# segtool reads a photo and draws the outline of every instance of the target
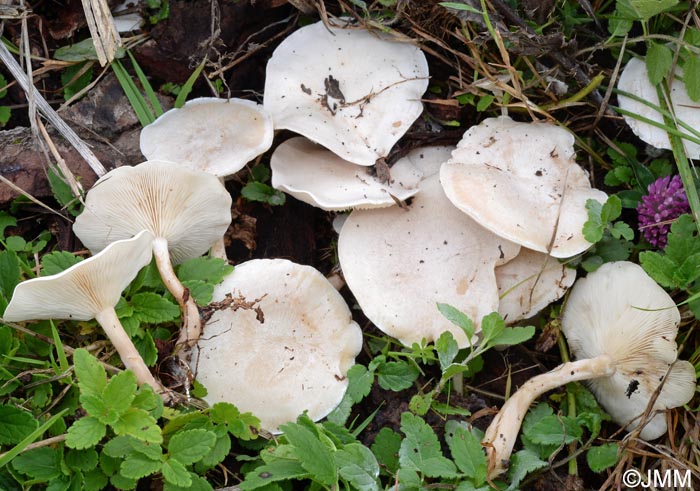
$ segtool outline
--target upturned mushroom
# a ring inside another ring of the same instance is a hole
[[[118,167],[101,178],[87,194],[83,213],[77,217],[74,226],[75,235],[94,253],[103,249],[113,241],[128,238],[145,229],[153,234],[153,255],[164,284],[178,302],[183,312],[183,325],[178,342],[178,346],[191,347],[201,332],[201,321],[197,305],[174,273],[173,265],[204,254],[225,232],[231,221],[231,196],[215,176],[204,172],[192,170],[170,162],[160,161],[148,161],[133,167]]]
[[[242,411],[252,411],[260,420],[263,428],[277,433],[281,424],[293,421],[306,410],[313,421],[323,418],[341,402],[348,385],[346,375],[362,345],[362,334],[343,298],[318,270],[281,259],[243,262],[215,288],[213,299],[220,304],[205,326],[203,334],[192,353],[191,369],[197,381],[205,386],[207,393],[204,399],[211,404],[224,401],[233,403]],[[242,297],[248,302],[254,302],[256,309],[231,309],[226,306],[227,295],[235,299]]]
[[[435,306],[438,302],[451,304],[465,312],[479,330],[482,317],[498,309],[498,290],[494,268],[514,258],[518,254],[519,246],[490,232],[454,207],[445,196],[438,179],[435,175],[421,182],[420,190],[406,210],[398,207],[353,211],[342,226],[338,242],[338,256],[345,280],[365,315],[381,330],[406,345],[435,341],[444,331],[450,331],[461,348],[466,347],[475,340],[467,338],[465,332],[443,317]]]
[[[562,328],[576,361],[565,363],[549,372],[530,379],[508,399],[486,431],[482,444],[486,447],[490,478],[505,472],[521,424],[530,405],[541,394],[570,382],[586,380],[598,401],[616,422],[630,431],[642,425],[640,438],[648,440],[658,438],[667,430],[663,411],[686,404],[694,396],[696,375],[693,365],[686,361],[677,361],[676,337],[680,315],[671,297],[645,273],[641,267],[631,262],[607,263],[577,283],[571,291],[563,312]],[[661,391],[652,406],[653,418],[643,421],[642,417],[659,387]]]
[[[583,225],[588,218],[585,205],[588,198],[604,203],[608,196],[603,192],[592,188],[585,171],[574,162],[573,134],[564,129],[547,123],[520,123],[503,116],[488,119],[468,130],[452,155],[452,159],[441,167],[440,180],[447,196],[454,205],[491,232],[530,249],[560,258],[572,257],[592,246],[582,234]]]
[[[627,113],[623,115],[625,121],[632,130],[640,139],[656,148],[667,149],[672,149],[667,131],[660,126],[664,126],[664,119],[662,114],[655,108],[660,106],[656,87],[650,82],[645,61],[639,58],[632,58],[625,67],[619,79],[617,88],[639,98],[639,101],[623,94],[618,95],[619,106]],[[700,107],[697,101],[693,101],[689,96],[682,78],[682,69],[678,66],[675,71],[675,76],[670,86],[670,104],[677,120],[687,126],[679,125],[678,129],[683,133],[693,137],[697,141],[684,140],[685,149],[689,158],[694,159],[700,158],[700,143],[696,143],[700,136],[697,131],[700,126]],[[655,125],[642,119],[653,121]]]
[[[318,22],[299,29],[285,39],[275,50],[267,65],[263,107],[272,115],[275,129],[288,129],[319,143],[347,161],[366,166],[374,165],[377,160],[386,156],[394,145],[422,112],[421,97],[428,85],[428,66],[424,55],[416,46],[391,39],[388,35],[351,26],[343,28]]]
[[[407,159],[398,160],[391,168],[391,181],[385,184],[376,176],[371,175],[366,167],[359,166],[345,160],[322,147],[303,137],[294,137],[277,146],[271,158],[272,185],[302,201],[327,211],[340,211],[350,209],[364,209],[388,207],[396,204],[397,200],[403,201],[417,193],[422,175]]]
[[[3,315],[4,321],[20,321],[46,319],[61,319],[81,321],[96,319],[119,354],[125,367],[133,371],[139,384],[148,384],[165,399],[169,399],[169,394],[151,373],[121,324],[114,309],[120,298],[121,293],[135,277],[140,270],[151,261],[153,235],[144,229],[133,238],[114,242],[93,257],[78,263],[58,274],[24,281],[16,286],[12,298]]]
[[[223,178],[235,173],[244,167],[246,163],[268,150],[272,143],[274,131],[271,117],[256,102],[240,99],[198,98],[186,102],[183,107],[169,110],[140,132],[140,150],[147,159],[172,161],[193,169],[210,173]]]

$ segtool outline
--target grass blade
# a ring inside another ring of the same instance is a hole
[[[194,71],[182,87],[178,95],[174,104],[174,108],[181,108],[184,104],[188,96],[192,90],[194,84],[197,79],[202,71],[206,62],[206,57]]]
[[[152,111],[148,106],[143,96],[119,60],[115,60],[111,65],[116,76],[123,90],[134,110],[142,126],[146,126],[154,121],[155,117]]]
[[[68,407],[53,416],[45,423],[31,433],[11,449],[0,456],[0,468],[5,466],[24,450],[29,445],[42,435],[47,430],[68,412]]]
[[[148,98],[151,107],[156,117],[158,117],[164,113],[163,109],[156,95],[156,94],[146,76],[131,53],[128,50],[127,53],[138,78]]]

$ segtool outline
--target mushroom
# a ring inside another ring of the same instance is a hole
[[[58,274],[24,281],[16,286],[11,300],[4,313],[3,321],[18,321],[48,319],[61,319],[81,321],[96,319],[119,354],[125,367],[133,371],[139,384],[148,384],[165,398],[169,398],[168,392],[152,375],[118,318],[114,308],[119,301],[121,293],[135,277],[140,270],[151,261],[153,235],[144,229],[131,239],[116,241],[94,256],[78,263]]]
[[[538,252],[522,247],[515,259],[495,268],[500,300],[498,312],[508,324],[532,317],[548,305],[562,297],[574,282],[576,275],[576,270],[568,267],[546,254]]]
[[[289,129],[317,142],[345,160],[360,165],[371,166],[380,158],[387,156],[392,147],[422,112],[421,97],[428,85],[428,66],[424,55],[416,46],[392,40],[388,35],[357,28],[342,28],[318,22],[299,29],[285,39],[275,50],[267,65],[264,95],[264,107],[273,117],[275,129]]]
[[[205,325],[203,334],[192,353],[191,369],[197,379],[207,390],[206,401],[211,404],[224,401],[233,403],[242,411],[252,411],[260,420],[263,428],[278,433],[280,425],[294,420],[305,410],[313,421],[323,418],[341,402],[348,385],[346,375],[362,345],[362,334],[343,298],[318,270],[281,259],[262,259],[242,263],[214,289],[213,299],[220,305]],[[232,310],[225,302],[227,295],[256,303],[257,308]]]
[[[465,332],[444,318],[437,309],[436,303],[441,302],[453,305],[468,314],[478,330],[482,317],[498,309],[498,292],[494,267],[516,257],[519,246],[488,231],[453,206],[445,196],[436,175],[422,182],[421,189],[406,210],[398,207],[353,211],[342,226],[338,242],[338,258],[347,283],[364,313],[379,329],[408,346],[422,341],[433,342],[445,331],[450,331],[460,346],[465,347],[474,341],[467,338]]]
[[[562,328],[576,361],[565,363],[549,372],[530,379],[505,403],[487,430],[482,443],[486,448],[489,461],[489,476],[493,478],[505,470],[521,424],[529,406],[539,395],[572,381],[586,380],[599,402],[618,424],[630,431],[643,424],[639,437],[648,440],[658,438],[667,430],[664,414],[655,414],[648,422],[641,419],[655,392],[662,385],[659,395],[652,407],[652,411],[662,411],[686,404],[694,396],[696,375],[693,365],[686,361],[677,361],[676,337],[680,315],[671,297],[645,273],[640,266],[630,262],[615,262],[605,264],[575,285],[566,302],[562,319]]]
[[[558,258],[571,257],[589,248],[591,244],[582,236],[583,225],[588,218],[585,203],[589,198],[605,203],[607,195],[603,192],[592,188],[585,172],[574,162],[573,135],[564,129],[545,123],[520,123],[503,116],[488,119],[468,130],[452,155],[452,159],[441,167],[440,179],[446,194],[452,203],[483,226],[498,235],[530,249],[546,253]]]
[[[278,146],[271,157],[272,183],[274,188],[282,190],[300,200],[324,210],[339,211],[354,208],[366,209],[392,206],[399,200],[404,201],[418,192],[418,184],[422,176],[406,159],[399,160],[391,169],[391,182],[383,184],[378,177],[369,174],[365,168],[344,160],[326,149],[303,137],[296,137],[286,141]]]
[[[639,138],[645,142],[657,148],[672,149],[667,131],[662,128],[641,120],[641,118],[650,120],[662,126],[665,125],[663,116],[658,110],[650,106],[660,106],[656,87],[652,85],[649,79],[645,61],[638,58],[632,58],[625,67],[619,79],[617,87],[620,91],[628,92],[642,100],[636,100],[621,94],[617,95],[620,108],[631,114],[623,114],[625,121]],[[679,66],[675,68],[675,75],[670,87],[670,104],[677,120],[696,130],[700,127],[700,108],[697,101],[691,100],[682,78],[682,70]],[[684,139],[685,149],[689,158],[694,159],[700,158],[700,144]],[[687,134],[692,134],[692,130],[678,126],[680,131]],[[698,139],[697,130],[693,136]]]
[[[261,106],[251,101],[240,99],[198,98],[186,102],[183,107],[169,110],[140,132],[140,150],[147,159],[172,161],[193,169],[210,173],[222,178],[235,173],[244,167],[246,163],[268,150],[271,146],[274,132],[271,118]]]
[[[111,171],[101,178],[87,194],[84,211],[74,222],[74,233],[94,253],[103,249],[111,242],[131,237],[140,230],[147,229],[154,235],[153,252],[159,272],[166,286],[178,302],[183,312],[183,328],[177,343],[191,348],[201,332],[201,321],[197,305],[174,273],[173,265],[204,254],[225,232],[231,221],[231,196],[215,176],[186,168],[170,162],[160,161],[148,161],[133,167],[120,167]]]

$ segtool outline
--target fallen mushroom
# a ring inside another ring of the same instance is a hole
[[[583,225],[588,218],[585,202],[590,198],[605,203],[607,195],[603,192],[592,188],[585,172],[574,161],[573,134],[561,128],[547,123],[520,123],[503,116],[488,119],[468,130],[452,155],[452,159],[441,167],[440,180],[447,196],[453,204],[483,226],[498,235],[530,249],[560,258],[571,257],[592,246],[582,234]]]
[[[397,207],[353,211],[342,226],[338,242],[338,259],[348,285],[365,315],[381,330],[408,346],[417,343],[435,341],[444,331],[450,331],[462,349],[474,341],[467,338],[465,332],[442,316],[435,305],[439,302],[451,304],[467,314],[479,330],[481,318],[498,309],[498,291],[494,268],[517,256],[519,246],[488,231],[453,206],[445,196],[436,174],[422,182],[420,191],[414,198],[407,210]]]
[[[125,367],[133,371],[139,384],[148,384],[166,400],[170,397],[168,392],[152,375],[133,343],[121,324],[114,309],[120,298],[121,293],[135,277],[141,268],[150,263],[152,254],[151,245],[154,236],[144,229],[133,238],[114,242],[94,256],[81,262],[58,274],[24,281],[16,286],[11,300],[4,313],[3,321],[18,321],[48,319],[61,319],[81,321],[96,319],[119,354]]]
[[[576,270],[568,267],[546,254],[538,252],[522,247],[515,259],[495,268],[500,300],[498,312],[508,324],[532,317],[548,305],[562,297],[574,282],[576,275]]]
[[[362,345],[362,334],[343,299],[318,270],[281,259],[250,260],[239,265],[214,291],[214,300],[225,305],[226,295],[241,296],[248,302],[255,302],[256,309],[233,309],[225,307],[215,311],[205,326],[203,334],[192,353],[191,369],[197,381],[207,388],[205,399],[210,404],[225,401],[233,403],[242,411],[252,411],[260,420],[263,428],[276,432],[281,424],[293,421],[306,410],[313,421],[323,418],[340,403],[348,385],[346,375]]]
[[[275,129],[289,129],[317,142],[345,160],[364,166],[374,165],[378,159],[387,156],[392,147],[422,112],[421,97],[428,85],[428,66],[424,54],[414,45],[391,40],[386,34],[351,27],[343,28],[318,22],[299,29],[285,39],[275,50],[267,65],[264,95],[264,107],[273,117]]]
[[[198,98],[186,102],[183,107],[169,110],[140,132],[140,150],[147,159],[172,161],[193,169],[210,173],[222,178],[235,173],[241,169],[250,161],[270,148],[274,132],[271,118],[261,106],[251,101],[240,99]]]
[[[588,380],[588,384],[598,401],[616,422],[630,431],[643,423],[639,438],[647,440],[658,438],[667,430],[664,414],[656,414],[648,421],[639,421],[658,387],[664,384],[653,406],[653,411],[662,411],[686,404],[694,396],[696,375],[693,365],[686,361],[677,361],[676,337],[680,315],[671,297],[645,273],[641,267],[631,262],[615,262],[603,265],[597,271],[578,281],[567,298],[562,319],[562,328],[576,361],[565,363],[549,372],[530,379],[508,399],[486,431],[482,443],[487,450],[490,478],[505,472],[521,424],[530,405],[539,395],[572,381]]]
[[[385,184],[376,176],[370,175],[366,167],[362,167],[344,160],[326,149],[301,136],[287,140],[278,146],[271,157],[272,183],[273,187],[284,191],[299,200],[328,211],[339,211],[354,208],[365,209],[386,207],[391,206],[416,194],[422,175],[406,158],[398,161],[391,168],[391,182]]]
[[[199,171],[192,170],[170,162],[160,161],[148,161],[133,167],[120,167],[111,171],[101,178],[87,194],[83,213],[78,216],[74,224],[74,233],[92,253],[100,251],[113,241],[129,238],[141,230],[148,230],[154,235],[153,252],[157,266],[165,285],[178,302],[183,312],[183,326],[177,344],[182,347],[191,347],[197,339],[201,331],[201,321],[197,305],[174,273],[173,265],[202,255],[225,233],[231,221],[231,196],[215,176]]]
[[[617,95],[620,108],[631,114],[623,114],[625,121],[639,138],[645,142],[657,148],[668,149],[672,148],[667,131],[662,128],[646,122],[641,118],[653,121],[659,125],[664,126],[664,119],[662,114],[651,105],[659,108],[660,104],[656,88],[649,80],[645,60],[632,57],[625,67],[619,79],[617,87],[620,91],[628,92],[641,100],[636,100],[621,94]],[[696,130],[700,127],[700,108],[697,101],[691,101],[682,78],[682,71],[681,67],[676,67],[675,76],[670,87],[670,104],[677,120]],[[685,149],[688,157],[692,159],[700,159],[700,144],[684,139]],[[680,132],[692,135],[691,130],[679,126]],[[697,131],[693,136],[697,140],[698,136]]]

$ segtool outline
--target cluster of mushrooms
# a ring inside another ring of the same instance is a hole
[[[421,97],[428,85],[428,65],[422,52],[411,44],[354,26],[328,26],[320,22],[299,29],[280,44],[268,64],[263,106],[239,99],[197,99],[164,114],[141,132],[141,149],[147,162],[107,172],[86,195],[84,212],[77,218],[73,230],[94,255],[57,275],[30,280],[18,285],[3,318],[9,321],[52,318],[83,320],[95,318],[102,325],[126,366],[168,400],[174,395],[153,378],[113,311],[122,291],[153,257],[165,284],[182,308],[183,322],[176,349],[208,392],[206,402],[228,401],[259,416],[263,427],[273,432],[305,410],[314,421],[324,417],[340,402],[347,387],[346,374],[362,346],[362,334],[342,296],[319,271],[282,259],[242,262],[214,291],[215,303],[238,297],[255,302],[259,309],[217,309],[204,325],[197,305],[174,273],[173,264],[210,252],[225,258],[221,240],[231,221],[231,199],[222,182],[272,146],[274,130],[285,129],[301,134],[278,145],[271,156],[273,186],[324,210],[352,210],[339,225],[338,254],[344,278],[365,315],[381,330],[406,345],[433,341],[449,329],[462,348],[479,342],[479,323],[483,316],[497,310],[510,324],[530,317],[565,294],[576,274],[559,261],[584,252],[590,245],[582,235],[587,199],[605,202],[606,194],[591,187],[586,173],[575,163],[572,133],[549,123],[518,123],[506,116],[488,119],[467,131],[457,147],[418,148],[375,175],[368,170],[389,155],[390,150],[422,112]],[[642,425],[641,438],[656,438],[666,430],[662,410],[687,403],[695,391],[695,373],[690,363],[676,361],[676,337],[679,314],[670,297],[634,263],[607,263],[574,286],[563,313],[563,329],[576,360],[529,381],[508,400],[484,436],[492,478],[504,470],[527,407],[539,394],[570,381],[587,379],[604,408],[627,430]],[[473,319],[477,333],[472,340],[438,313],[437,302],[452,304]]]

